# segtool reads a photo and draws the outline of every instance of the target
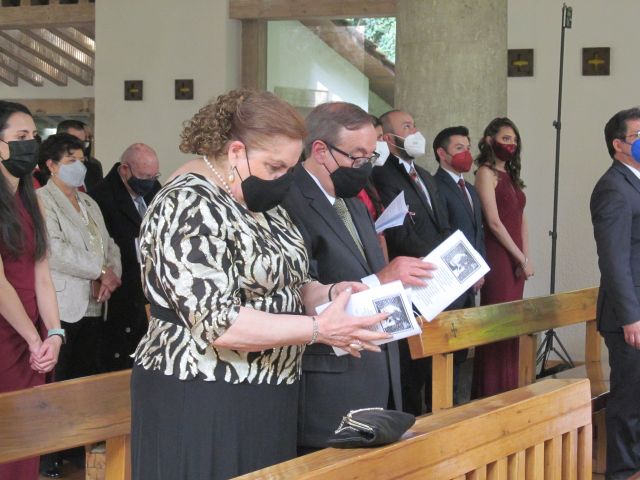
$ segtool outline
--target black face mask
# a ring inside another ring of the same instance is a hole
[[[292,173],[288,172],[274,180],[265,180],[251,174],[248,156],[246,156],[247,162],[249,170],[250,176],[241,181],[241,187],[246,205],[249,210],[255,212],[265,212],[279,205],[285,198],[289,190],[294,178]],[[236,167],[236,172],[240,175]]]
[[[145,196],[150,193],[154,186],[157,179],[141,179],[132,175],[127,181],[128,184],[135,193],[140,196]]]
[[[1,160],[3,165],[11,175],[17,178],[21,178],[26,175],[32,172],[37,164],[39,144],[37,140],[31,139],[32,140],[14,141],[7,142],[0,140],[9,146],[9,158]]]
[[[330,178],[333,183],[335,191],[337,197],[344,198],[350,198],[356,196],[364,187],[368,179],[372,172],[372,163],[368,163],[358,168],[344,167],[340,167],[330,174]]]

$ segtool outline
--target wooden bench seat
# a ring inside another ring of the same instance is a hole
[[[399,442],[383,447],[368,449],[327,449],[239,477],[244,480],[255,479],[491,479],[521,478],[562,479],[591,479],[591,415],[589,386],[587,380],[546,380],[532,385],[419,418],[416,423]]]

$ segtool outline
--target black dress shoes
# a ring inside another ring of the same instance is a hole
[[[42,473],[43,476],[49,478],[57,479],[62,477],[63,476],[60,469],[61,465],[61,461],[54,461],[52,466]]]

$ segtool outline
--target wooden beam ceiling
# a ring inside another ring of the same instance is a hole
[[[70,78],[83,85],[93,85],[94,75],[95,43],[95,5],[87,0],[79,0],[77,4],[61,4],[59,0],[50,0],[48,5],[30,5],[30,0],[18,0],[16,6],[0,5],[0,81],[14,87],[18,78],[36,86],[42,86],[45,79],[59,86],[66,86]]]
[[[95,5],[88,3],[79,3],[77,4],[56,4],[36,6],[26,5],[22,5],[14,7],[0,7],[0,29],[17,29],[25,27],[32,28],[46,28],[50,27],[82,25],[88,23],[93,24],[95,19]]]
[[[9,57],[0,53],[0,65],[8,71],[15,75],[17,77],[36,87],[40,87],[44,85],[44,79],[38,74],[28,69],[26,69]]]
[[[21,32],[15,31],[0,31],[0,41],[3,39],[11,43],[24,51],[23,55],[31,55],[43,62],[50,65],[83,85],[91,85],[93,80],[92,73],[81,68],[77,65],[69,62],[57,53],[53,52],[47,48],[41,43],[26,35]]]
[[[249,20],[295,20],[317,18],[330,18],[334,19],[343,18],[392,17],[396,15],[398,0],[229,0],[229,15],[230,19]]]

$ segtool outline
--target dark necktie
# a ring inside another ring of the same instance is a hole
[[[473,206],[470,201],[470,199],[465,186],[465,180],[462,178],[460,178],[457,183],[461,190],[464,197],[467,201],[473,211]]]
[[[416,186],[419,192],[423,195],[427,202],[430,207],[431,205],[431,200],[429,195],[425,187],[418,176],[417,172],[414,165],[412,164],[409,172],[409,176]]]
[[[134,203],[139,214],[143,218],[147,208],[144,202],[144,199],[140,196],[139,196],[134,199]]]
[[[344,199],[337,197],[334,203],[334,207],[339,217],[344,224],[359,250],[362,255],[363,259],[366,259],[361,241],[359,237],[355,226],[353,220],[344,200]]]

